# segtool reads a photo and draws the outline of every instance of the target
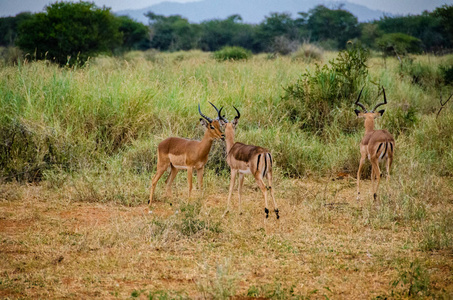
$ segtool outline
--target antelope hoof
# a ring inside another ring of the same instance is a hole
[[[375,201],[377,197],[377,194],[375,193],[373,195]]]
[[[280,218],[279,213],[279,209],[275,209],[274,211],[276,214],[277,219],[279,219]]]
[[[266,218],[270,217],[269,216],[269,210],[266,208],[265,207]]]

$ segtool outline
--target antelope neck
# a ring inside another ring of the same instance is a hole
[[[365,125],[364,123],[365,131],[366,133],[374,131],[374,120],[373,116],[369,117],[367,117],[369,116],[365,117],[365,123],[364,121]]]
[[[214,139],[210,134],[208,129],[206,129],[203,139],[200,142],[201,147],[200,148],[200,154],[209,154],[210,150],[211,147]]]
[[[225,129],[225,133],[226,147],[227,153],[229,153],[234,144],[234,130],[230,124],[227,124],[226,128]]]

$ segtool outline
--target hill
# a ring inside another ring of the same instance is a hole
[[[220,0],[201,0],[203,1],[184,3],[168,2],[164,2],[141,9],[135,10],[126,10],[115,12],[119,15],[127,15],[138,21],[142,22],[146,24],[149,20],[143,15],[150,11],[160,15],[180,15],[186,18],[191,22],[199,23],[206,20],[215,19],[224,19],[229,16],[236,14],[240,15],[245,23],[257,24],[264,20],[264,18],[273,12],[285,12],[290,13],[294,18],[300,12],[307,12],[311,9],[320,4],[320,0],[282,0],[278,1],[272,0],[247,0],[249,1],[235,0],[226,1]],[[360,22],[362,22],[380,18],[384,13],[381,11],[370,9],[364,6],[347,2],[342,3],[331,1],[325,1],[323,4],[330,8],[335,8],[342,4],[344,9],[349,11],[356,16]]]

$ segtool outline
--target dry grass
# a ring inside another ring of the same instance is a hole
[[[369,200],[355,201],[355,180],[347,176],[343,179],[327,178],[298,180],[284,179],[277,181],[278,199],[282,218],[277,221],[273,213],[268,220],[264,219],[263,200],[250,179],[246,180],[244,192],[244,214],[240,216],[234,210],[226,219],[221,219],[227,195],[227,182],[216,188],[208,188],[202,200],[197,192],[191,201],[186,201],[183,181],[177,182],[177,190],[173,199],[162,199],[155,203],[153,214],[147,214],[145,205],[129,207],[108,203],[73,202],[69,190],[65,196],[43,186],[9,184],[0,186],[0,298],[104,298],[153,297],[159,299],[182,298],[205,298],[212,299],[265,297],[275,299],[298,298],[362,299],[379,297],[406,298],[416,282],[421,287],[415,296],[447,298],[453,294],[452,273],[453,265],[451,244],[441,250],[423,251],[426,224],[436,224],[426,217],[419,222],[396,217],[380,222],[380,215],[387,215],[386,208],[395,209],[388,199],[399,195],[384,184],[381,200],[374,203]],[[438,204],[426,206],[426,214],[443,224],[452,218],[451,180],[439,179],[449,195]],[[369,182],[364,181],[364,189],[369,189]],[[237,197],[234,206],[237,210]]]

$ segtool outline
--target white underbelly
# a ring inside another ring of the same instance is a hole
[[[246,174],[251,174],[251,172],[250,168],[245,169],[243,170],[244,169],[239,169],[239,173]]]
[[[188,169],[188,167],[187,166],[183,166],[175,165],[173,163],[173,167],[177,169]]]

